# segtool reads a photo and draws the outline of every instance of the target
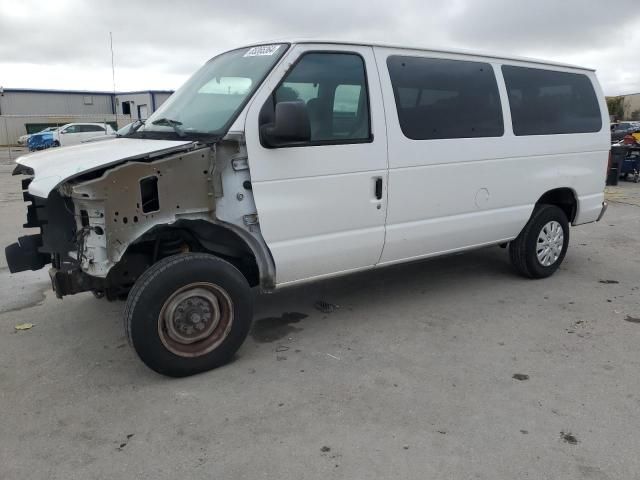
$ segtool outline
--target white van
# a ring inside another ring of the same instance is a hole
[[[125,137],[20,157],[14,174],[20,174],[29,204],[26,227],[40,227],[42,233],[22,237],[5,251],[11,272],[41,268],[49,263],[53,288],[59,297],[88,290],[110,299],[126,298],[125,323],[131,343],[143,361],[156,372],[182,377],[226,363],[245,339],[252,321],[252,286],[268,291],[288,285],[490,245],[509,244],[509,256],[516,270],[529,278],[549,277],[563,261],[569,243],[569,227],[599,220],[606,209],[603,195],[610,140],[607,106],[593,70],[541,61],[387,45],[308,41],[242,47],[214,57],[144,123],[138,122]]]

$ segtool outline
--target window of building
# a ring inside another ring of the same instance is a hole
[[[489,137],[498,137],[504,134],[502,110],[496,79],[491,65],[486,63],[443,59],[404,56],[389,56],[387,63],[395,98],[401,129],[406,137],[417,140]]]
[[[602,118],[596,95],[590,79],[584,74],[563,72],[505,65],[502,69],[509,98],[514,134],[520,136],[598,132],[602,127]]]

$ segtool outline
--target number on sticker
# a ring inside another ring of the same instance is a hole
[[[250,48],[244,55],[244,57],[261,56],[271,56],[279,49],[280,45],[261,45],[263,46],[258,46]]]

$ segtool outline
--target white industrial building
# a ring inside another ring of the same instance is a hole
[[[640,120],[640,93],[634,93],[621,96],[625,99],[623,101],[624,119],[633,120]]]
[[[145,119],[152,113],[174,92],[170,91],[139,91],[137,92],[125,92],[116,94],[115,99],[115,108],[117,114],[127,116],[133,120],[141,119]]]
[[[110,92],[25,89],[0,88],[0,145],[15,145],[19,137],[27,133],[34,133],[50,126],[62,125],[73,122],[106,122],[117,128],[137,119],[145,119],[159,107],[173,92],[169,91],[143,91],[114,93]]]

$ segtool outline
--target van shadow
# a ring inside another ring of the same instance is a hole
[[[300,321],[308,317],[328,319],[332,310],[356,312],[361,309],[375,310],[382,307],[387,311],[399,310],[409,302],[419,301],[426,304],[441,297],[445,293],[450,296],[458,294],[462,302],[471,290],[478,294],[496,291],[496,284],[508,284],[515,281],[528,282],[515,274],[509,263],[507,252],[499,247],[490,247],[482,249],[366,271],[281,289],[269,294],[257,295],[254,313],[254,325],[250,336],[258,343],[270,343],[300,330]]]
[[[388,312],[398,321],[398,312],[411,303],[427,311],[430,304],[440,301],[443,295],[463,302],[469,300],[470,294],[491,297],[511,286],[516,282],[529,282],[515,274],[511,268],[506,251],[496,246],[483,249],[366,271],[281,289],[271,294],[256,294],[253,323],[249,343],[270,345],[277,349],[282,340],[294,334],[299,334],[312,322],[322,322],[323,328],[330,329],[343,323],[368,321],[367,316],[377,311]],[[163,378],[147,369],[135,357],[135,353],[128,346],[122,330],[121,314],[124,304],[95,299],[88,294],[74,300],[72,310],[84,312],[82,322],[71,321],[87,340],[74,351],[73,361],[77,361],[78,357],[90,359],[94,363],[105,365],[121,374],[123,384],[132,378],[154,383]],[[235,362],[264,354],[245,346],[234,359]]]

